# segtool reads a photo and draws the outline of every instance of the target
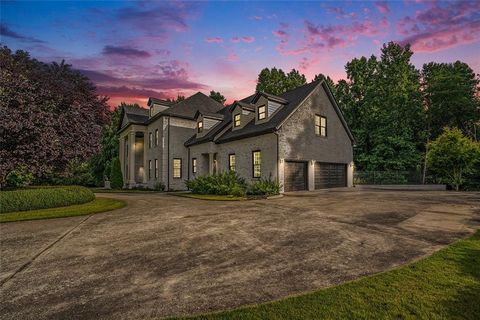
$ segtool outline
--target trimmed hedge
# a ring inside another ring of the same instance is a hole
[[[0,213],[51,208],[86,203],[94,200],[95,196],[93,192],[87,188],[78,186],[65,186],[67,187],[34,188],[0,192]]]
[[[185,181],[187,188],[196,194],[225,195],[231,195],[235,196],[240,197],[244,196],[246,191],[247,185],[244,179],[239,176],[236,172],[231,171],[227,171],[216,174],[205,176],[199,176],[193,180],[189,180]]]

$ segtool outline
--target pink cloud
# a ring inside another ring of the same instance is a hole
[[[251,36],[243,36],[242,39],[242,41],[246,43],[250,43],[254,42],[255,38]]]
[[[233,43],[239,43],[241,41],[239,37],[233,37],[229,40]]]
[[[223,43],[223,38],[217,37],[210,37],[205,39],[205,41],[208,43]]]
[[[239,57],[238,56],[235,52],[231,51],[233,52],[231,52],[227,55],[226,60],[232,62],[237,61]]]
[[[273,34],[278,37],[286,36],[287,34],[287,32],[283,30],[275,30],[277,31],[272,31]]]
[[[390,8],[387,2],[388,1],[379,1],[374,3],[379,12],[383,14],[387,14],[390,13]]]
[[[312,66],[318,63],[319,61],[319,59],[317,58],[309,59],[305,57],[303,57],[299,63],[299,69],[303,72],[307,72],[311,66]]]
[[[397,33],[405,37],[399,42],[403,44],[410,43],[414,51],[421,52],[432,52],[475,42],[480,40],[480,21],[477,14],[480,10],[480,2],[458,2],[445,4],[434,2],[429,2],[426,8],[421,10],[417,11],[414,18],[407,16],[401,19],[397,23]]]
[[[401,44],[405,44],[409,43],[414,51],[419,52],[432,52],[441,50],[461,45],[472,43],[480,40],[480,21],[465,26],[461,26],[456,28],[449,28],[441,30],[422,32],[406,38],[401,41]]]

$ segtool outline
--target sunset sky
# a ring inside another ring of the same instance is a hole
[[[411,44],[414,52],[413,63],[420,68],[426,61],[449,62],[461,60],[469,64],[476,72],[480,73],[480,1],[461,2],[406,1],[384,2],[349,1],[341,2],[157,2],[45,2],[1,1],[1,43],[14,50],[21,49],[29,51],[33,57],[46,62],[65,60],[90,78],[97,86],[99,93],[111,97],[110,104],[115,105],[122,101],[145,104],[149,96],[160,98],[176,97],[177,94],[188,95],[200,91],[207,94],[211,90],[219,91],[227,97],[227,103],[254,93],[257,75],[262,68],[275,66],[288,71],[293,68],[299,69],[310,81],[316,73],[327,74],[335,80],[345,77],[344,64],[355,57],[379,55],[382,44],[389,41]]]

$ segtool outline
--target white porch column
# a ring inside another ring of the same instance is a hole
[[[353,161],[347,164],[347,187],[353,187],[353,179],[354,165]]]
[[[209,153],[209,175],[212,175],[214,172],[214,153]]]
[[[307,173],[308,177],[308,190],[310,191],[314,191],[315,189],[315,160],[310,160],[308,163]]]
[[[131,188],[135,183],[135,133],[134,131],[129,133],[129,157],[128,161],[129,167],[129,184]]]

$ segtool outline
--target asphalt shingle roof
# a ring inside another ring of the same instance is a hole
[[[198,111],[201,113],[215,113],[225,106],[202,93],[197,91],[197,93],[184,100],[177,103],[173,105],[169,108],[159,113],[159,115],[167,115],[180,117],[190,119],[194,119],[195,115]]]

